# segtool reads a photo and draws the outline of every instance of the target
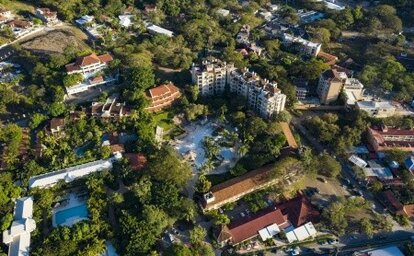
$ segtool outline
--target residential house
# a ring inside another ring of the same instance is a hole
[[[323,19],[325,15],[323,13],[314,11],[309,11],[299,10],[298,13],[298,15],[300,19],[300,23],[303,24],[313,23],[314,22]]]
[[[358,101],[360,102],[356,102],[356,108],[365,112],[371,117],[380,118],[384,118],[392,116],[394,116],[397,110],[395,106],[388,101]]]
[[[222,183],[216,185],[211,188],[209,192],[204,195],[202,205],[204,211],[208,211],[220,208],[222,206],[228,203],[234,202],[238,200],[242,197],[246,195],[274,184],[278,182],[281,179],[292,177],[296,174],[294,173],[289,173],[287,177],[275,177],[272,175],[273,169],[273,165],[268,165],[249,172],[245,174],[238,177],[233,178]]]
[[[95,73],[101,71],[105,68],[106,68],[108,63],[113,60],[112,56],[109,54],[105,54],[97,56],[95,53],[90,54],[90,55],[78,58],[74,63],[67,64],[65,67],[67,72],[67,74],[73,74],[78,73],[86,75],[91,73]]]
[[[234,69],[234,65],[229,63],[224,62],[220,60],[212,58],[210,58],[202,61],[200,65],[198,65],[193,63],[191,70],[192,77],[192,81],[199,87],[199,91],[202,96],[207,96],[220,95],[224,93],[226,86],[226,82],[229,72]]]
[[[30,21],[14,19],[6,23],[9,26],[13,33],[15,37],[21,37],[27,34],[32,30],[30,30],[33,26],[33,25]]]
[[[215,234],[218,242],[222,245],[228,244],[235,245],[259,236],[265,241],[277,234],[282,230],[288,231],[304,225],[308,226],[311,233],[314,234],[308,222],[318,222],[320,218],[320,214],[303,195],[299,194],[298,196],[292,199],[279,203],[275,206],[270,207],[257,212],[257,213],[236,220],[227,225],[223,225]],[[302,233],[299,234],[300,238],[303,237]]]
[[[413,217],[414,215],[414,204],[411,204],[403,205],[400,201],[395,195],[392,190],[388,190],[381,192],[381,193],[379,197],[380,201],[392,214],[399,215],[403,215],[409,217]]]
[[[230,93],[242,96],[247,100],[247,106],[265,118],[269,118],[278,114],[285,109],[286,95],[281,93],[281,90],[277,88],[277,83],[268,81],[267,79],[261,79],[255,72],[251,72],[247,69],[242,69],[240,70],[234,70],[230,71],[228,79],[230,88]]]
[[[296,37],[292,35],[285,33],[284,33],[282,37],[283,44],[286,46],[290,46],[294,44],[300,45],[300,49],[299,50],[304,54],[310,56],[317,56],[321,50],[322,44],[318,43],[311,42],[300,37]]]
[[[410,129],[390,128],[385,126],[379,127],[373,126],[368,128],[367,137],[369,143],[373,150],[377,151],[398,150],[406,151],[408,152],[413,151],[414,147],[414,130]]]
[[[365,176],[368,181],[370,180],[377,179],[382,181],[383,180],[390,180],[394,179],[394,177],[391,171],[388,167],[385,167],[373,160],[371,160],[367,162],[368,166],[364,167],[363,170]]]
[[[120,15],[118,16],[120,25],[125,28],[129,28],[132,24],[132,19],[136,16],[134,15]]]
[[[236,41],[238,44],[245,45],[249,45],[250,43],[250,38],[249,40],[250,34],[250,26],[246,24],[244,25],[243,25],[236,37]]]
[[[52,134],[57,133],[63,131],[63,130],[65,126],[65,119],[63,118],[52,118],[49,123],[49,127],[50,131]]]
[[[36,11],[36,15],[45,22],[48,23],[54,23],[58,21],[57,14],[57,12],[53,11],[52,11],[48,8],[37,8]]]
[[[215,12],[218,14],[224,17],[227,17],[230,13],[230,11],[226,9],[219,9]]]
[[[71,182],[76,179],[87,176],[92,173],[104,170],[111,169],[113,162],[118,160],[122,158],[122,155],[118,153],[111,158],[104,160],[99,160],[76,166],[67,168],[60,170],[47,173],[31,177],[29,180],[29,189],[36,188],[36,187],[43,188],[51,187],[55,185],[62,180],[67,183]]]
[[[109,97],[104,103],[100,102],[92,102],[92,104],[90,110],[91,115],[103,118],[118,118],[129,115],[129,110],[126,106],[125,102],[120,103],[122,102],[117,101],[117,97]]]
[[[322,59],[325,63],[326,64],[332,67],[333,66],[335,65],[338,60],[338,57],[334,55],[327,53],[321,50],[318,54],[317,57]]]
[[[3,242],[9,245],[8,256],[26,256],[30,254],[30,246],[31,234],[36,228],[36,224],[33,218],[33,197],[24,197],[16,200],[15,204],[14,215],[14,219],[10,228],[10,230],[5,230],[3,233]]]
[[[179,90],[174,84],[170,83],[166,84],[164,84],[148,90],[146,94],[147,97],[151,102],[150,106],[146,108],[146,110],[151,111],[158,111],[170,106],[181,96],[181,94]]]
[[[94,16],[85,15],[81,17],[80,18],[75,20],[75,23],[80,26],[84,26],[88,24],[92,23],[95,18]]]
[[[347,159],[355,165],[361,168],[364,168],[368,166],[368,163],[366,161],[355,155],[352,155]]]
[[[137,171],[142,169],[146,166],[147,160],[147,159],[144,154],[140,153],[127,153],[125,154],[124,155],[127,160],[128,160],[129,166],[132,170]]]
[[[149,14],[157,11],[157,6],[154,4],[144,4],[144,12],[146,15],[150,15]]]
[[[6,9],[7,8],[0,7],[0,25],[5,23],[13,19],[13,16],[10,10]]]

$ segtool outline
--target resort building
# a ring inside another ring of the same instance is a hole
[[[207,96],[220,95],[224,93],[226,86],[226,82],[229,72],[234,69],[234,65],[223,62],[217,59],[205,59],[199,66],[193,63],[191,71],[193,83],[194,83],[199,87],[199,91],[202,96]]]
[[[86,75],[91,73],[95,73],[101,71],[105,68],[106,68],[108,63],[113,60],[112,56],[109,54],[105,54],[97,56],[95,53],[90,54],[90,55],[78,58],[74,63],[68,64],[65,67],[68,75],[69,74],[73,74],[78,73]]]
[[[277,83],[273,83],[265,79],[261,79],[257,74],[246,69],[234,70],[230,72],[229,77],[230,92],[233,94],[240,95],[247,99],[247,104],[249,108],[255,111],[265,118],[269,118],[279,113],[284,110],[286,101],[286,95],[282,94],[280,89],[277,88]]]
[[[151,111],[159,111],[163,109],[172,105],[181,95],[180,91],[179,90],[174,84],[170,83],[166,84],[164,84],[148,90],[146,94],[147,97],[151,102],[150,106],[146,108],[146,110]]]
[[[316,210],[313,207],[307,199],[302,194],[292,199],[279,203],[275,206],[267,208],[249,216],[244,217],[233,222],[228,225],[223,225],[215,234],[218,242],[222,245],[228,244],[235,245],[259,236],[263,242],[277,234],[283,230],[287,233],[294,232],[289,235],[288,241],[302,240],[315,235],[316,231],[313,226],[312,222],[318,222],[321,214]]]
[[[285,33],[284,32],[282,39],[284,45],[286,46],[290,46],[294,44],[300,45],[299,49],[301,53],[306,55],[313,56],[317,56],[321,50],[322,44],[318,43],[315,43],[304,39],[300,37],[296,37],[292,35]]]
[[[52,23],[58,21],[57,16],[57,12],[52,11],[48,8],[37,8],[36,11],[36,15],[40,18],[45,22],[48,23]]]
[[[109,159],[105,160],[99,160],[76,166],[67,168],[60,170],[36,176],[34,176],[29,179],[29,188],[31,189],[36,187],[43,188],[52,187],[57,183],[62,180],[68,183],[78,178],[84,177],[92,173],[99,171],[110,169],[112,168],[112,163],[122,158],[122,154],[116,154],[115,156]]]
[[[367,137],[370,145],[375,151],[400,150],[410,152],[408,151],[413,151],[414,147],[414,130],[412,129],[389,128],[385,126],[381,127],[372,127],[368,128],[368,133]]]
[[[288,174],[287,177],[275,177],[272,175],[273,171],[273,165],[268,165],[249,172],[243,175],[231,179],[217,185],[213,186],[209,192],[205,194],[203,199],[202,206],[204,211],[208,211],[220,208],[222,206],[228,203],[234,202],[246,195],[261,189],[277,183],[281,178],[284,179],[295,176],[297,174],[293,172]]]
[[[16,200],[14,214],[14,220],[12,223],[10,230],[5,230],[3,233],[3,242],[9,245],[8,256],[28,256],[30,253],[30,245],[31,235],[30,233],[36,229],[36,224],[32,217],[33,209],[33,197],[24,197]]]
[[[360,102],[356,102],[356,107],[360,110],[361,110],[365,112],[371,117],[380,118],[384,118],[392,116],[396,114],[396,112],[397,108],[388,101],[358,101]]]

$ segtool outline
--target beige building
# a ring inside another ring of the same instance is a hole
[[[286,95],[282,94],[280,89],[277,88],[277,83],[271,82],[266,79],[261,79],[255,72],[251,72],[247,69],[240,70],[232,70],[229,75],[229,80],[230,92],[233,94],[240,95],[246,98],[248,107],[258,113],[265,118],[269,118],[279,113],[284,110],[286,101]]]
[[[322,73],[320,77],[317,89],[317,92],[320,99],[321,104],[329,104],[337,100],[344,85],[347,78],[348,78],[345,72],[341,72],[336,69],[331,69]]]
[[[199,65],[193,64],[191,71],[193,83],[198,85],[201,96],[210,96],[223,94],[225,90],[227,76],[230,71],[235,68],[233,64],[228,64],[217,59],[206,59]]]

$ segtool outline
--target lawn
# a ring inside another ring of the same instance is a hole
[[[7,1],[2,1],[0,5],[3,6],[8,9],[17,14],[18,14],[21,12],[27,12],[25,11],[32,12],[32,14],[34,10],[34,6],[28,3],[22,2],[24,1],[14,0],[5,0]]]
[[[154,120],[158,126],[164,128],[165,132],[167,132],[176,126],[173,124],[172,117],[170,117],[170,112],[166,111],[165,111],[157,113],[153,116]]]

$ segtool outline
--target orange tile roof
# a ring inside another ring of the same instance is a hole
[[[281,122],[279,123],[285,136],[290,148],[297,149],[298,149],[298,145],[289,126],[290,125],[286,122]]]
[[[144,154],[140,153],[129,153],[125,154],[126,159],[128,159],[129,164],[132,169],[135,170],[139,170],[145,167],[147,160]]]
[[[149,111],[157,111],[163,109],[163,108],[171,105],[175,100],[181,96],[181,94],[179,90],[176,86],[171,83],[167,84],[164,84],[148,90],[146,96],[147,94],[147,98],[151,100],[151,105],[147,108],[145,108]]]
[[[65,122],[64,118],[52,118],[50,121],[50,128],[52,129],[56,129],[60,126],[63,126]]]
[[[211,202],[204,205],[206,210],[212,208],[216,205],[221,204],[226,201],[230,198],[236,197],[244,194],[248,191],[253,190],[252,192],[257,188],[271,181],[276,180],[276,177],[272,177],[271,173],[273,169],[273,165],[268,165],[249,172],[241,176],[233,178],[217,185],[213,186],[211,189],[215,199]]]
[[[124,145],[122,144],[112,144],[114,145],[110,145],[111,152],[113,153],[117,152],[124,153],[125,151]]]
[[[103,82],[104,80],[103,76],[98,76],[96,77],[95,77],[92,79],[90,81],[91,84],[95,84]]]
[[[75,62],[73,63],[67,64],[65,67],[68,73],[69,72],[77,70],[78,70],[82,67],[88,66],[94,64],[101,63],[105,63],[109,62],[113,60],[112,56],[109,54],[105,54],[98,56],[94,53],[93,53],[87,56],[77,58]]]

